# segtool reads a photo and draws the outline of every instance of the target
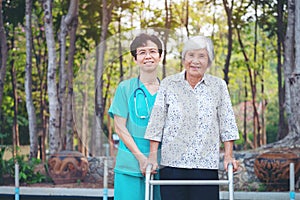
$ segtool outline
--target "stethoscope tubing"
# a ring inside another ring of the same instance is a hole
[[[149,118],[150,114],[150,111],[147,97],[146,93],[140,86],[140,74],[137,78],[137,83],[138,87],[134,90],[134,105],[135,113],[138,118],[143,119]],[[138,112],[136,104],[137,106],[137,101],[136,99],[138,90],[139,91],[141,91],[144,97],[146,106],[147,108],[147,113],[149,114],[145,115],[139,115]],[[159,82],[160,84],[160,82],[159,78],[157,78]]]
[[[150,111],[148,103],[147,96],[145,92],[140,86],[140,79],[139,77],[141,76],[138,76],[137,79],[137,83],[138,87],[134,90],[134,105],[135,113],[138,118],[143,119],[149,118],[150,114]],[[141,91],[144,97],[146,106],[147,108],[147,113],[149,114],[145,115],[140,115],[138,114],[137,105],[136,107],[137,103],[136,98],[138,90],[139,91]]]

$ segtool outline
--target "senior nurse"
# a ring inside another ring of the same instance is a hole
[[[214,57],[214,49],[212,41],[208,37],[200,36],[195,36],[186,41],[184,44],[182,55],[182,63],[185,69],[179,73],[165,78],[161,83],[145,135],[145,138],[150,140],[150,154],[148,160],[149,163],[153,164],[153,171],[158,168],[157,157],[157,149],[161,143],[160,180],[218,180],[219,156],[220,143],[223,142],[225,151],[224,158],[224,166],[226,170],[229,163],[233,163],[233,170],[236,171],[238,167],[238,163],[233,156],[233,141],[239,139],[238,131],[227,86],[224,80],[206,73],[208,68],[211,67]],[[178,186],[171,186],[165,185],[161,187],[161,196],[162,200],[197,200],[195,199],[215,200],[219,199],[219,185],[208,185],[192,186],[188,185]]]
[[[147,158],[149,151],[149,140],[144,139],[144,134],[156,96],[160,81],[157,76],[159,64],[163,50],[163,46],[161,41],[157,36],[141,33],[134,39],[130,45],[130,51],[135,63],[139,69],[139,76],[120,82],[118,86],[112,103],[109,110],[109,114],[114,120],[114,126],[116,132],[120,138],[120,141],[114,171],[114,200],[142,200],[145,196],[145,177],[142,173],[147,164]],[[154,187],[154,200],[160,200],[159,187]]]

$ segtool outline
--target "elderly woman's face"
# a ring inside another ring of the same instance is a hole
[[[186,52],[183,62],[183,64],[186,70],[187,75],[190,76],[196,77],[202,79],[203,76],[209,66],[209,58],[208,53],[206,49],[199,49],[197,50],[190,50]]]

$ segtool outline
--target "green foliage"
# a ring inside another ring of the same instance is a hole
[[[4,119],[0,122],[1,131],[0,132],[0,141],[7,145],[12,144],[12,128],[11,128],[13,125],[13,116],[5,115]],[[25,145],[29,144],[29,139],[28,122],[28,118],[21,115],[18,115],[17,117],[17,121],[19,128],[19,132],[22,133],[19,138],[20,142],[21,145]],[[2,113],[6,114],[5,112]]]
[[[278,123],[275,124],[269,123],[266,128],[267,138],[267,143],[272,143],[277,141],[278,125]]]
[[[0,146],[0,184],[4,183],[3,182],[3,176],[5,168],[5,163],[3,159],[4,153],[6,149],[6,147],[4,146]]]
[[[267,124],[266,129],[267,139],[267,143],[271,143],[277,141],[278,125],[278,117],[279,119],[278,110],[278,101],[272,101],[268,104],[267,117]]]
[[[265,184],[261,183],[260,182],[258,189],[257,188],[258,192],[263,192],[267,191],[267,186]]]
[[[252,132],[249,132],[247,135],[247,137],[249,141],[253,141],[254,140],[254,136]]]
[[[86,0],[82,0],[84,1],[80,1],[80,8],[82,9],[79,9],[80,21],[82,22],[81,31],[84,36],[82,39],[91,39],[97,43],[95,44],[98,44],[100,39],[101,31],[100,26],[101,28],[101,18],[100,14],[101,8],[102,3],[98,0],[92,0],[94,1]]]
[[[3,11],[4,21],[10,23],[8,24],[13,24],[14,28],[15,27],[20,23],[23,23],[23,21],[25,14],[25,1],[23,0],[12,0],[10,1],[3,1]]]
[[[237,149],[242,149],[245,141],[244,140],[242,133],[242,132],[239,131],[239,135],[240,139],[235,141],[234,144]]]
[[[2,133],[0,131],[0,140],[4,139],[9,136],[7,135],[9,134]]]
[[[276,1],[257,1],[260,14],[257,19],[253,16],[255,1],[234,2],[233,9],[233,42],[229,73],[230,80],[228,85],[233,105],[238,105],[246,100],[251,100],[251,91],[247,65],[258,74],[256,79],[257,93],[257,104],[265,99],[268,103],[266,113],[266,126],[268,143],[276,140],[278,125],[278,102],[273,100],[278,98],[276,70],[277,64],[276,52],[277,10],[278,5]],[[25,102],[24,77],[26,62],[26,51],[24,26],[25,0],[11,0],[3,2],[3,12],[5,28],[8,36],[9,54],[6,77],[4,88],[2,109],[0,125],[0,140],[6,144],[12,144],[12,131],[14,112],[14,105],[11,68],[13,63],[16,71],[18,100],[18,122],[20,133],[20,144],[29,144],[27,111]],[[117,40],[107,39],[108,44],[103,77],[103,93],[106,98],[106,109],[121,78],[128,78],[136,76],[137,70],[129,54],[123,54],[123,74],[121,74],[118,53],[118,41],[117,34],[123,35],[130,30],[153,27],[166,27],[166,12],[163,3],[159,2],[143,1],[124,0],[117,1],[117,5],[112,12],[112,21],[109,27],[108,36]],[[195,35],[202,34],[211,36],[215,45],[215,65],[210,69],[210,73],[219,77],[223,77],[223,69],[227,55],[228,41],[228,35],[227,18],[222,1],[190,1],[187,14],[186,1],[174,2],[169,6],[170,24],[170,30],[179,33],[178,37],[171,36],[178,45],[183,43],[183,35]],[[95,57],[88,58],[95,50],[100,41],[102,17],[102,0],[81,0],[79,6],[79,19],[76,43],[76,52],[73,69],[74,73],[74,92],[77,96],[76,101],[83,99],[81,92],[84,88],[84,80],[88,87],[89,105],[93,105],[95,93],[95,84],[85,77],[94,77]],[[47,115],[47,62],[48,56],[43,17],[44,17],[42,1],[34,1],[32,25],[33,37],[32,42],[33,46],[32,93],[37,116]],[[53,0],[53,24],[57,53],[59,49],[58,34],[62,16],[68,12],[69,1],[59,0]],[[182,70],[180,62],[180,47],[168,47],[167,52],[166,74],[171,75]],[[248,59],[246,62],[242,52],[237,35],[236,26],[240,31],[241,37]],[[256,20],[258,24],[256,55],[257,59],[254,61],[255,34],[254,29]],[[244,142],[242,138],[234,143],[240,147]],[[286,24],[286,6],[284,6],[283,20]],[[38,117],[38,126],[43,126],[42,117]],[[266,92],[261,95],[260,88],[263,83]],[[83,67],[89,63],[89,71],[84,71]],[[89,113],[94,113],[93,107],[89,106]],[[248,137],[253,141],[253,136],[249,132]],[[121,42],[130,39],[121,37]],[[105,133],[107,133],[108,126],[105,124]],[[128,44],[121,47],[127,50]],[[105,114],[104,123],[108,121]],[[245,88],[247,92],[248,97],[245,97]],[[93,121],[91,116],[87,121]],[[249,122],[247,126],[253,126]],[[248,115],[252,115],[250,110]]]
[[[28,161],[24,155],[17,155],[15,159],[13,158],[9,159],[9,160],[4,162],[5,164],[4,163],[6,170],[3,171],[9,174],[13,177],[15,174],[15,163],[16,161],[19,165],[19,177],[20,183],[26,183],[30,184],[44,182],[42,181],[46,180],[46,176],[42,174],[39,172],[35,172],[34,170],[36,165],[41,164],[41,160],[40,159],[36,159],[34,158]]]

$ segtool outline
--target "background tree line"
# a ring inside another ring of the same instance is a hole
[[[183,69],[180,63],[180,46],[185,38],[194,35],[203,34],[211,37],[215,44],[216,60],[209,72],[223,78],[227,82],[237,117],[241,138],[235,145],[240,149],[254,149],[269,143],[276,145],[299,146],[300,125],[299,92],[299,37],[299,2],[294,0],[230,0],[195,1],[191,0],[163,0],[159,1],[143,0],[135,1],[126,0],[0,0],[0,42],[1,46],[0,91],[0,145],[13,145],[15,155],[20,144],[30,144],[30,158],[39,156],[45,160],[46,148],[51,153],[66,149],[71,151],[74,147],[73,141],[78,141],[78,150],[83,153],[97,156],[106,154],[103,145],[108,142],[113,149],[111,121],[106,113],[117,85],[122,79],[138,75],[128,51],[130,41],[136,30],[153,28],[162,30],[158,32],[166,48],[161,68],[160,79]]]

